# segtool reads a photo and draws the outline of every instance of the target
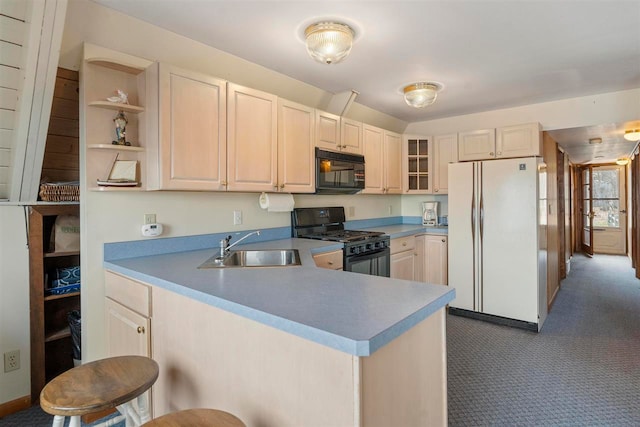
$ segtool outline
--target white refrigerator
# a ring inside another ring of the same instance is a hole
[[[547,315],[546,280],[547,275],[546,258],[546,226],[547,212],[546,189],[546,166],[539,157],[452,163],[448,169],[449,186],[448,197],[448,265],[449,285],[456,289],[456,297],[450,304],[450,312],[539,331]]]

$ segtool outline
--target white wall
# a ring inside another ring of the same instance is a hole
[[[493,128],[523,123],[540,122],[544,130],[553,130],[638,120],[640,116],[640,88],[630,90],[566,99],[511,108],[483,112],[435,120],[411,123],[406,128],[406,133],[429,135],[438,135],[480,129]]]
[[[0,361],[4,361],[2,356],[6,351],[20,350],[20,370],[4,373],[3,364],[0,362],[0,404],[30,395],[30,335],[28,258],[27,233],[24,210],[23,206],[0,206]]]

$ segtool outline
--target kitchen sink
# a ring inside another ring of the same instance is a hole
[[[217,256],[212,257],[198,267],[202,269],[207,268],[226,268],[249,267],[280,267],[301,265],[299,254],[297,249],[276,249],[272,250],[232,250],[224,259]]]

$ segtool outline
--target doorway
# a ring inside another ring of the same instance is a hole
[[[581,245],[584,252],[590,254],[596,253],[625,255],[627,251],[626,226],[626,175],[624,166],[616,165],[591,165],[580,168],[581,189],[580,194],[581,199],[579,204],[580,210]]]

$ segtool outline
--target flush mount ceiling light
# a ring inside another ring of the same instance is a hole
[[[405,102],[410,106],[417,108],[423,108],[434,103],[437,97],[437,93],[442,89],[442,85],[434,82],[418,82],[409,85],[403,88]]]
[[[354,36],[354,32],[352,28],[345,24],[332,22],[320,22],[307,27],[304,33],[308,52],[312,58],[319,62],[329,64],[334,64],[344,60],[351,50]]]
[[[629,163],[629,159],[627,158],[620,158],[616,160],[616,164],[619,165],[623,165],[623,166]]]
[[[625,139],[629,141],[635,142],[639,140],[640,140],[640,129],[635,129],[637,130],[631,130],[625,131],[624,138]]]
[[[594,144],[600,144],[602,143],[602,139],[600,138],[590,138],[588,142],[593,145]]]

